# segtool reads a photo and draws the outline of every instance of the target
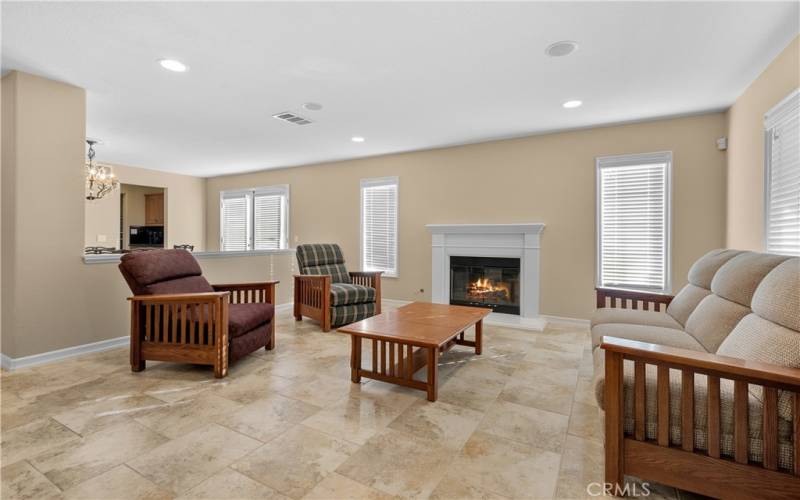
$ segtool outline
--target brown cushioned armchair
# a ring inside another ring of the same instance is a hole
[[[215,377],[220,378],[227,374],[228,364],[262,347],[270,350],[275,346],[274,325],[274,291],[277,281],[245,284],[212,285],[203,277],[201,268],[191,253],[181,249],[138,252],[122,255],[119,269],[135,296],[128,298],[131,302],[131,367],[134,372],[145,370],[145,360],[171,361],[213,365]]]
[[[370,317],[381,312],[381,271],[373,272],[348,272],[341,249],[338,244],[307,244],[297,246],[296,254],[301,275],[294,275],[294,316],[299,322],[303,315],[319,321],[323,331],[328,332],[332,327],[337,327]]]

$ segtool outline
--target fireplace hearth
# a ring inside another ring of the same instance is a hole
[[[450,304],[490,307],[494,312],[520,315],[520,258],[450,256]]]

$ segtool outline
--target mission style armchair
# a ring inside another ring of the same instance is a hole
[[[119,268],[134,295],[129,298],[131,305],[131,343],[130,358],[132,371],[137,372],[145,369],[146,360],[170,361],[209,365],[213,365],[215,378],[227,376],[228,364],[262,347],[271,350],[275,344],[274,321],[274,298],[276,281],[244,284],[210,285],[202,275],[202,270],[193,256],[183,248],[130,253],[122,256]]]
[[[347,272],[342,252],[338,244],[308,244],[297,246],[296,253],[301,275],[294,275],[294,317],[299,321],[305,316],[319,321],[323,331],[327,332],[333,327],[337,327],[370,317],[381,312],[381,272]]]

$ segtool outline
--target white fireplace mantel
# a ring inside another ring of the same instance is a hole
[[[547,322],[539,316],[539,267],[540,235],[546,225],[539,223],[522,223],[518,224],[430,224],[426,226],[432,235],[432,302],[450,304],[450,256],[492,257],[520,258],[520,315],[493,313],[486,319],[486,323],[535,330],[543,330]]]

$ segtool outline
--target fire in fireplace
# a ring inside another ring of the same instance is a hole
[[[450,256],[450,303],[454,304],[490,307],[496,312],[520,315],[519,293],[520,287],[520,258],[473,257]]]

